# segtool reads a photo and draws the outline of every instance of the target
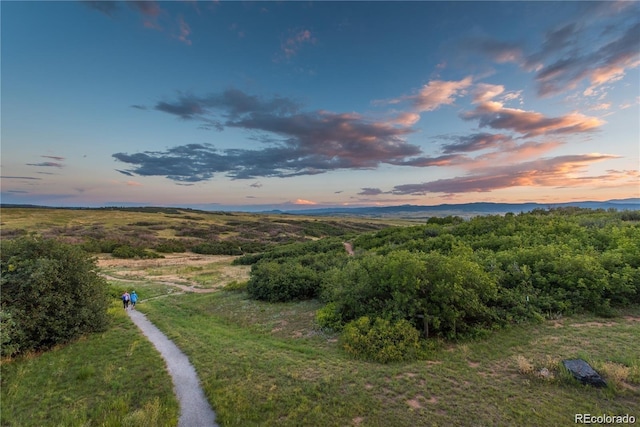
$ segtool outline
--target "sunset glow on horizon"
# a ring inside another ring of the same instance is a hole
[[[310,208],[340,206],[431,205],[468,202],[551,203],[640,197],[640,2],[380,2],[56,1],[52,2],[2,2],[2,178],[2,203],[74,206],[148,205],[230,209]]]

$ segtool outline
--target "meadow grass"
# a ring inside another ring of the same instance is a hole
[[[317,302],[270,304],[249,300],[246,293],[237,291],[195,295],[189,294],[149,302],[140,309],[190,357],[222,426],[274,425],[297,426],[344,426],[487,425],[561,426],[573,424],[575,413],[640,415],[640,383],[633,373],[640,369],[640,335],[639,310],[632,311],[630,316],[604,320],[590,316],[580,316],[537,324],[522,325],[495,332],[485,339],[455,343],[438,342],[428,360],[386,365],[350,360],[340,348],[337,336],[319,331],[314,324],[314,313],[321,305]],[[580,385],[559,369],[561,359],[582,357],[597,367],[614,386],[598,389]],[[541,368],[550,368],[551,376],[543,379],[538,373]],[[524,373],[518,359],[526,359],[531,366]]]
[[[108,331],[83,338],[77,341],[40,354],[33,354],[10,360],[3,360],[1,366],[1,386],[2,409],[0,413],[1,426],[114,426],[173,426],[177,425],[178,405],[174,395],[171,380],[166,371],[164,363],[159,354],[127,317],[120,304],[114,303],[110,309],[111,325]]]
[[[222,239],[233,238],[241,234],[233,223],[252,231],[257,225],[288,223],[301,225],[305,223],[322,221],[315,217],[268,214],[205,212],[193,212],[186,210],[175,209],[175,212],[162,211],[156,212],[145,212],[126,210],[34,208],[3,207],[1,211],[1,223],[3,232],[26,231],[37,231],[42,234],[52,234],[76,239],[95,226],[112,239],[119,236],[126,237],[133,232],[142,232],[156,238],[177,238],[180,234],[176,231],[185,227],[200,230],[206,230],[211,226],[223,227],[227,230],[217,234]],[[369,224],[379,229],[391,225],[415,225],[415,221],[390,218],[385,219],[348,217],[334,220],[346,228],[354,226],[366,229]],[[197,243],[203,240],[182,236],[180,241]]]

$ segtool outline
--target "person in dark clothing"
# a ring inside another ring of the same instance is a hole
[[[123,302],[123,308],[126,310],[128,308],[130,300],[130,294],[126,291],[125,291],[122,296],[121,298]]]

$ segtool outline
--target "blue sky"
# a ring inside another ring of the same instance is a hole
[[[640,197],[640,3],[634,2],[166,2],[142,1],[114,2],[1,2],[2,35],[2,202],[73,206],[96,206],[129,204],[254,209],[262,207],[424,204],[476,202],[555,202]]]

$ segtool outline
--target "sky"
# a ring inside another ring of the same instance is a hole
[[[477,202],[548,203],[640,197],[640,2],[607,1],[513,2],[412,1],[298,2],[183,1],[1,1],[1,203],[23,203],[53,206],[107,206],[144,205],[247,210],[341,206],[430,205]]]

